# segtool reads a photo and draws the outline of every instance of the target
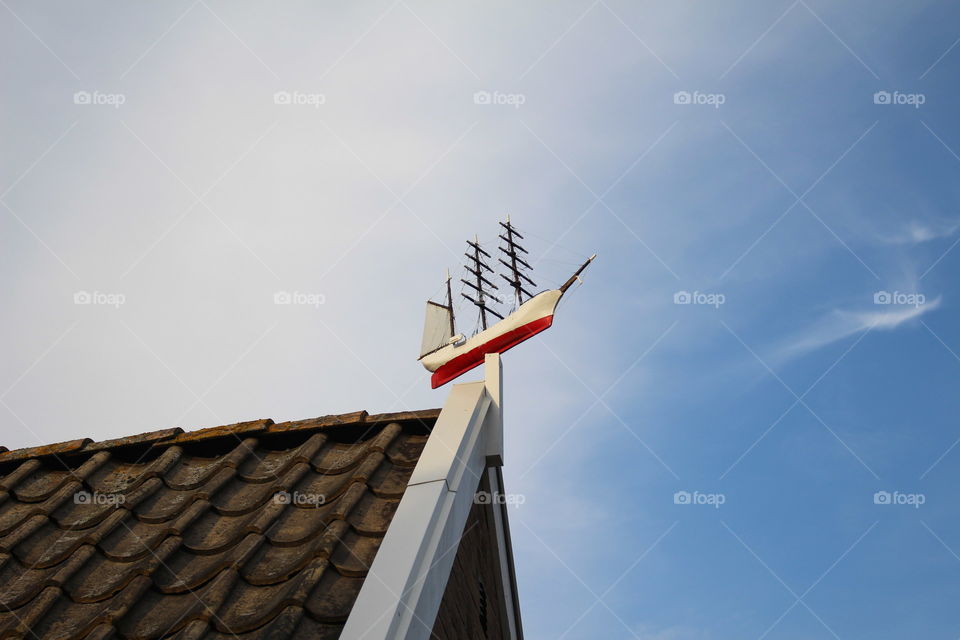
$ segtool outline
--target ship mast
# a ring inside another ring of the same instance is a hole
[[[453,336],[457,335],[455,328],[454,309],[452,300],[451,285],[451,277],[449,267],[446,272],[446,283],[447,305],[449,312],[450,335]]]
[[[534,296],[524,288],[524,281],[528,283],[533,287],[537,286],[530,278],[521,271],[521,267],[528,269],[533,269],[520,255],[517,251],[527,254],[527,250],[516,242],[516,238],[523,239],[522,235],[517,232],[508,215],[505,223],[498,223],[505,229],[506,237],[502,234],[498,237],[506,244],[498,248],[510,259],[509,263],[498,257],[498,261],[510,271],[511,277],[500,274],[510,285],[514,289],[517,307],[522,304],[524,294],[528,299]]]
[[[496,297],[485,290],[484,284],[498,290],[497,286],[483,275],[484,270],[493,274],[492,269],[482,260],[481,255],[491,258],[489,254],[480,247],[477,236],[474,241],[467,241],[468,246],[472,248],[472,253],[468,252],[464,254],[472,263],[465,266],[466,270],[474,275],[475,281],[472,282],[462,278],[462,282],[476,291],[476,299],[464,293],[460,294],[480,309],[482,329],[487,329],[487,312],[503,320],[503,316],[486,305],[486,297]]]

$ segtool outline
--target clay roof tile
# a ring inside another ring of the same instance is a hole
[[[370,415],[364,411],[279,423],[266,419],[189,431],[172,428],[98,442],[85,438],[46,446],[7,451],[0,446],[0,637],[34,632],[37,637],[89,639],[222,638],[338,637],[440,410]]]

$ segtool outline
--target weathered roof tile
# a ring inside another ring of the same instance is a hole
[[[251,483],[236,477],[212,496],[210,501],[219,514],[229,516],[235,516],[244,515],[259,508],[265,503],[287,487],[294,486],[311,469],[306,462],[296,464],[287,470],[283,477],[279,477],[268,483]]]
[[[116,460],[112,464],[104,465],[91,474],[85,480],[92,491],[101,494],[121,494],[135,490],[141,484],[151,478],[162,476],[179,462],[183,451],[178,447],[171,447],[164,450],[161,455],[149,461],[144,462],[139,460],[131,462]],[[105,451],[96,455],[106,455]]]
[[[16,486],[17,484],[32,473],[36,469],[41,467],[42,463],[37,459],[30,459],[17,466],[3,477],[0,481],[0,489],[9,490]]]
[[[32,632],[44,615],[56,602],[60,595],[59,589],[53,585],[44,589],[28,603],[18,609],[0,612],[0,637],[22,637]]]
[[[337,547],[331,559],[334,565],[341,574],[352,577],[362,577],[366,575],[369,569],[382,541],[382,537],[360,535],[352,531],[347,531],[343,539],[344,544]]]
[[[426,435],[411,435],[404,438],[399,438],[393,441],[385,451],[387,456],[393,464],[413,469],[417,463],[426,441]]]
[[[104,450],[121,448],[136,445],[142,445],[170,439],[184,432],[185,431],[179,427],[158,430],[121,438],[89,443],[83,449],[84,452],[92,452]]]
[[[207,501],[235,476],[232,468],[224,467],[207,478],[205,482],[192,490],[172,488],[165,483],[148,498],[143,501],[135,510],[138,518],[145,522],[163,522],[171,519],[179,515],[194,502],[202,500]]]
[[[165,562],[178,545],[178,538],[172,537],[165,540],[151,553],[147,554],[132,562],[117,561],[105,556],[99,557],[93,562],[87,562],[74,573],[63,587],[74,602],[99,602],[111,597],[124,588],[139,575],[149,575]],[[93,555],[95,547],[87,546],[83,548],[89,555]]]
[[[348,616],[351,608],[363,582],[363,578],[358,578],[343,576],[335,571],[328,571],[323,577],[319,586],[311,594],[306,603],[306,609],[309,615],[318,621],[327,622],[344,622]]]
[[[366,422],[371,423],[394,422],[406,422],[406,421],[419,423],[424,426],[431,427],[439,415],[440,409],[430,409],[426,410],[421,410],[375,414],[367,417]]]
[[[326,434],[316,433],[298,447],[279,451],[268,450],[257,456],[249,456],[238,468],[238,476],[249,482],[267,482],[279,480],[279,476],[283,475],[292,465],[299,463],[308,463],[316,455],[327,440]]]
[[[227,437],[238,438],[255,434],[263,431],[275,423],[270,419],[261,419],[252,421],[244,422],[180,433],[163,441],[166,444],[177,444],[200,441],[215,438]]]
[[[334,549],[340,546],[349,526],[344,520],[334,520],[321,534],[297,546],[280,546],[270,543],[264,544],[242,571],[245,581],[255,585],[267,585],[287,580],[306,565],[312,557],[330,557]]]
[[[262,536],[252,533],[246,536],[236,545],[213,554],[199,555],[181,546],[178,551],[165,561],[154,576],[155,587],[165,593],[181,593],[198,589],[224,570],[231,567],[240,568],[250,556],[264,541]]]
[[[42,446],[25,448],[0,453],[0,462],[4,463],[13,461],[52,456],[74,452],[84,447],[92,441],[89,437]]]
[[[360,412],[278,424],[262,420],[186,433],[171,429],[95,443],[86,439],[0,454],[0,638],[33,634],[39,639],[150,640],[154,638],[276,640],[296,634],[319,639],[338,637],[426,441],[426,434],[438,411],[372,415]]]
[[[193,490],[206,482],[215,474],[225,468],[235,469],[244,459],[251,455],[256,444],[256,439],[248,438],[233,446],[229,453],[216,457],[190,456],[163,476],[168,487],[179,490]]]
[[[219,632],[214,629],[206,636],[206,640],[285,640],[292,637],[303,617],[303,609],[295,606],[289,606],[285,608],[263,627],[247,633]],[[329,626],[333,635],[306,634],[300,637],[322,640],[326,638],[338,638],[340,634],[340,626]]]
[[[60,585],[69,577],[70,573],[83,565],[93,552],[93,547],[88,545],[78,550],[69,560],[61,565],[45,568],[35,568],[20,562],[14,557],[10,557],[0,572],[0,579],[7,587],[0,596],[0,609],[16,609],[26,604],[46,587]]]
[[[316,583],[326,571],[329,563],[326,558],[316,558],[289,580],[267,586],[254,586],[240,581],[231,596],[230,606],[215,620],[214,625],[220,632],[243,633],[262,626],[279,614],[286,605],[292,602],[304,602]]]
[[[271,425],[268,430],[273,433],[288,431],[292,431],[308,429],[317,429],[327,427],[332,427],[341,425],[354,424],[365,422],[368,414],[365,410],[346,414],[330,415],[305,420],[285,422]]]
[[[360,500],[348,517],[348,521],[360,534],[383,536],[398,506],[398,500],[380,498],[372,493],[364,492]]]
[[[97,525],[88,529],[62,531],[51,519],[44,519],[40,527],[12,548],[13,554],[22,562],[35,568],[43,568],[53,566],[65,561],[83,544],[95,544],[125,517],[125,511],[116,511]]]
[[[193,620],[211,620],[229,594],[238,576],[236,570],[226,569],[218,574],[213,580],[198,590],[179,594],[165,594],[150,588],[131,609],[130,614],[118,621],[117,626],[121,635],[130,640],[150,640],[171,635]]]
[[[309,638],[313,640],[336,640],[340,637],[343,623],[329,623],[319,622],[307,615],[303,615],[300,619],[299,623],[294,633],[297,638]]]

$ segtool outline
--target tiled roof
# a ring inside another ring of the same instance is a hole
[[[0,453],[0,638],[141,639],[338,637],[440,410],[369,416],[364,412],[277,424],[264,420],[186,433],[176,429],[98,443],[86,439]]]

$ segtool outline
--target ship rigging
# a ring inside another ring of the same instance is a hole
[[[480,331],[468,338],[457,332],[449,270],[446,279],[446,304],[428,300],[419,362],[432,374],[431,385],[436,388],[478,366],[488,353],[502,353],[550,327],[559,300],[597,255],[588,258],[562,286],[534,294],[529,290],[538,287],[528,274],[534,269],[527,261],[528,251],[517,242],[524,239],[508,218],[499,224],[504,230],[498,236],[502,243],[498,248],[504,257],[497,256],[497,260],[508,272],[496,274],[488,262],[494,259],[481,245],[477,237],[467,243],[465,276],[459,280],[467,288],[460,295],[479,310]],[[499,275],[513,291],[513,311],[506,316],[490,306],[491,301],[500,301],[495,275]],[[499,319],[491,325],[487,314]]]

